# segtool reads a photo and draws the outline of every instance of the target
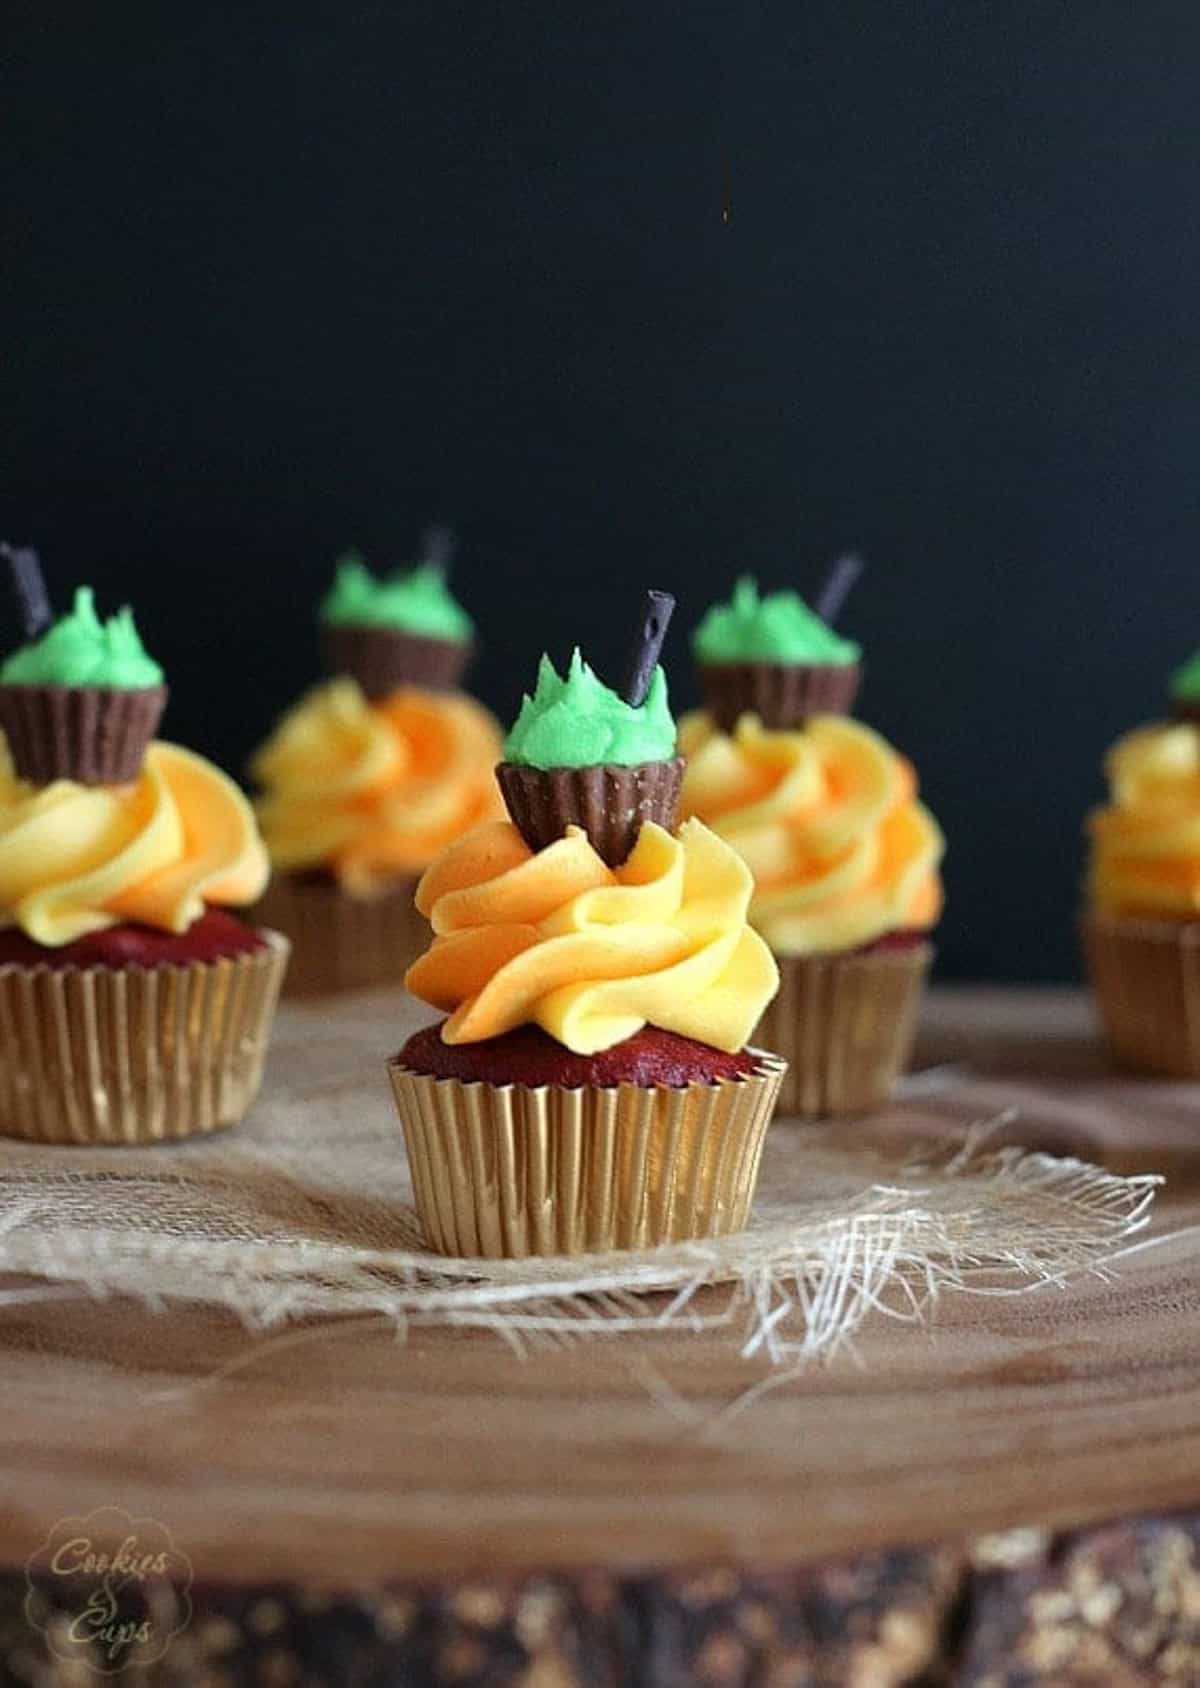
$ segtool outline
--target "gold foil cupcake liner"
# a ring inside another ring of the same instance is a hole
[[[256,919],[286,934],[293,948],[285,988],[286,997],[317,997],[389,983],[401,984],[406,970],[429,945],[429,926],[413,905],[417,877],[409,877],[382,896],[370,899],[353,898],[332,881],[317,881],[283,873],[275,876],[253,914]]]
[[[500,763],[495,773],[509,814],[531,850],[538,851],[564,836],[568,824],[583,827],[595,851],[611,869],[621,866],[632,852],[643,824],[650,820],[674,832],[685,765],[681,757],[627,766],[605,765],[543,769],[506,762]]]
[[[624,1085],[608,1088],[498,1086],[420,1075],[393,1058],[388,1068],[405,1138],[418,1211],[431,1249],[453,1257],[517,1258],[646,1248],[677,1240],[725,1235],[745,1228],[752,1204],[765,1132],[775,1106],[785,1065],[777,1057],[754,1050],[759,1069],[749,1077],[677,1088]]]
[[[145,1144],[194,1136],[235,1124],[249,1109],[259,1091],[271,1025],[290,949],[278,933],[264,931],[265,947],[235,957],[183,966],[95,968],[0,967],[0,1134],[49,1143],[92,1144]]]
[[[777,957],[781,986],[756,1029],[755,1038],[785,1058],[789,1066],[780,1091],[781,1114],[813,1117],[864,1112],[882,1104],[911,1056],[922,988],[934,951],[929,943],[904,948],[843,956]]]
[[[1171,922],[1086,915],[1082,922],[1085,953],[1104,1031],[1117,1062],[1134,1070],[1182,1078],[1200,1078],[1200,922]]]

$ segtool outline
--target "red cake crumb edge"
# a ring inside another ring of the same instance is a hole
[[[248,954],[266,948],[267,940],[262,932],[223,910],[211,908],[182,935],[134,923],[121,924],[57,947],[39,945],[18,928],[0,929],[0,964],[60,971],[72,968],[84,970],[95,968],[124,969],[207,964]]]
[[[930,932],[919,928],[900,928],[883,934],[871,941],[845,953],[852,956],[861,956],[892,951],[904,951],[917,947],[930,940]]]
[[[710,1083],[750,1076],[761,1070],[758,1058],[747,1049],[731,1054],[679,1035],[649,1026],[608,1050],[587,1057],[572,1053],[538,1027],[526,1026],[485,1042],[451,1045],[442,1042],[442,1020],[421,1029],[408,1040],[395,1059],[409,1070],[428,1077],[528,1087],[611,1088],[621,1084],[683,1088],[692,1083]]]

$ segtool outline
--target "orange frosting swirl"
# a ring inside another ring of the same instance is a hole
[[[1117,740],[1104,761],[1110,785],[1110,803],[1093,811],[1087,820],[1092,847],[1088,876],[1088,899],[1099,914],[1189,920],[1200,919],[1200,732],[1194,724],[1183,722],[1140,727]]]
[[[65,779],[37,789],[15,778],[0,734],[0,927],[18,925],[33,941],[52,948],[124,922],[137,922],[175,933],[185,932],[211,904],[246,905],[260,897],[269,874],[266,854],[247,799],[226,775],[202,758],[173,744],[154,742],[147,749],[139,779],[121,787],[87,787]]]
[[[368,897],[387,891],[398,877],[421,872],[447,844],[480,822],[503,812],[493,772],[502,752],[499,726],[484,708],[465,695],[404,687],[378,703],[369,703],[354,680],[339,679],[312,690],[285,717],[251,763],[252,774],[265,791],[256,808],[273,864],[280,870],[328,869],[351,896]]]
[[[680,803],[684,814],[699,816],[740,853],[755,878],[750,920],[779,956],[836,953],[861,946],[895,930],[932,927],[943,905],[938,867],[945,845],[934,819],[917,800],[914,768],[871,729],[842,716],[817,716],[798,730],[765,730],[756,714],[743,715],[733,736],[720,732],[705,712],[694,712],[680,722],[680,750],[689,759]]]
[[[539,1026],[576,1054],[594,1054],[630,1037],[649,1024],[732,1052],[741,1049],[779,983],[775,964],[763,941],[745,925],[752,881],[738,857],[702,824],[692,821],[675,838],[652,822],[643,827],[631,858],[617,870],[608,869],[578,826],[534,855],[511,823],[497,821],[477,829],[442,855],[426,872],[417,890],[417,906],[431,921],[435,936],[430,948],[410,969],[405,982],[413,993],[450,1015],[441,1035],[448,1044],[482,1041],[531,1023]]]

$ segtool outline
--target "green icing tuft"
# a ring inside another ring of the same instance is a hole
[[[598,678],[576,647],[565,677],[560,677],[548,655],[541,658],[535,692],[524,697],[519,715],[509,734],[503,751],[510,762],[542,769],[603,765],[630,766],[673,758],[676,752],[676,726],[669,708],[665,674],[656,666],[644,703],[633,708]]]
[[[858,662],[861,652],[859,645],[836,634],[792,591],[780,591],[761,598],[755,580],[743,576],[736,584],[730,602],[712,605],[692,635],[692,649],[699,662],[712,665],[755,662],[782,664],[844,666]]]
[[[334,584],[320,607],[321,620],[328,625],[356,625],[389,628],[412,635],[465,643],[474,632],[472,621],[450,593],[441,567],[433,563],[421,564],[406,573],[397,573],[383,580],[375,578],[358,552],[349,552],[338,561]]]
[[[1200,651],[1197,651],[1186,663],[1172,674],[1169,685],[1170,695],[1175,698],[1189,701],[1200,700]]]
[[[155,687],[163,683],[163,670],[146,653],[128,605],[104,622],[96,613],[92,588],[80,587],[76,591],[73,609],[34,642],[13,653],[0,668],[0,682],[16,685],[51,685],[69,687],[106,687],[127,690]]]

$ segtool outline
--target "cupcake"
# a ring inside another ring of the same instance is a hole
[[[933,953],[926,935],[939,916],[942,898],[938,869],[944,846],[937,824],[917,799],[915,770],[879,734],[848,716],[860,673],[860,648],[841,638],[792,591],[761,597],[752,581],[742,580],[729,603],[711,608],[692,638],[710,706],[681,721],[680,747],[688,762],[680,801],[683,814],[701,819],[740,854],[755,878],[749,918],[780,964],[780,987],[759,1028],[759,1038],[789,1061],[780,1104],[784,1112],[807,1116],[861,1112],[882,1103],[911,1051],[921,990]]]
[[[431,1247],[454,1256],[515,1257],[635,1248],[737,1231],[748,1219],[765,1131],[775,1104],[784,1063],[745,1044],[778,982],[770,951],[746,923],[752,880],[738,856],[699,821],[674,830],[676,738],[661,671],[654,665],[645,696],[618,696],[576,655],[563,678],[546,661],[505,747],[510,819],[487,822],[444,852],[423,875],[415,901],[434,929],[433,943],[407,973],[408,989],[446,1016],[412,1038],[388,1065],[410,1160],[417,1206]]]
[[[1140,727],[1120,738],[1105,757],[1110,799],[1087,818],[1090,848],[1083,927],[1086,958],[1104,1029],[1117,1060],[1135,1070],[1187,1078],[1200,1077],[1200,656],[1199,652],[1171,680],[1172,721]]]
[[[502,741],[498,725],[484,707],[454,688],[473,649],[472,624],[450,593],[440,570],[432,563],[384,581],[374,578],[355,555],[342,560],[320,616],[330,680],[312,690],[285,716],[250,765],[262,793],[256,809],[275,871],[262,914],[291,938],[294,951],[287,989],[297,995],[315,995],[399,980],[425,942],[425,931],[412,906],[417,877],[447,844],[482,821],[504,813],[493,774]]]
[[[289,949],[279,934],[247,925],[226,911],[255,902],[267,879],[267,858],[250,806],[235,784],[204,758],[152,737],[167,697],[160,668],[145,652],[129,609],[102,622],[88,588],[81,588],[69,613],[0,666],[0,1132],[47,1142],[93,1143],[154,1142],[209,1132],[241,1120],[258,1093],[271,1023]]]

